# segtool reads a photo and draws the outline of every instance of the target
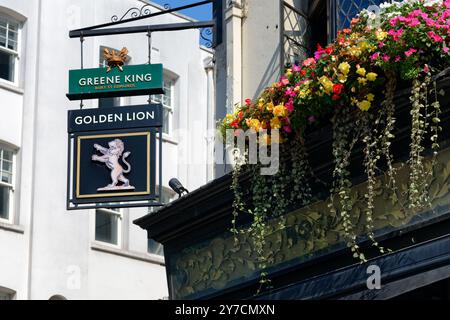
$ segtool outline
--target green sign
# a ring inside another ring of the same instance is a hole
[[[73,70],[69,70],[69,92],[67,96],[70,100],[93,99],[97,98],[159,94],[163,94],[163,68],[162,64],[146,64],[142,65],[136,65],[124,66],[122,71],[118,68],[112,68],[109,73],[106,68],[87,69]]]

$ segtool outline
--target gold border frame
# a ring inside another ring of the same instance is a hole
[[[133,196],[146,195],[150,194],[150,187],[151,173],[150,169],[151,151],[151,132],[137,132],[135,133],[126,133],[93,135],[85,136],[77,136],[77,152],[76,175],[76,198],[80,199],[97,198],[116,197]],[[144,192],[136,192],[97,194],[80,195],[80,156],[81,140],[93,139],[96,138],[128,137],[131,136],[147,136],[147,190]]]

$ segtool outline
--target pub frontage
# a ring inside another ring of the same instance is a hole
[[[404,18],[395,19],[394,7],[374,1],[351,1],[357,8],[343,9],[345,1],[309,1],[309,11],[293,3],[282,2],[282,6],[295,9],[301,18],[309,21],[308,39],[326,41],[316,48],[310,41],[298,46],[294,55],[282,55],[286,69],[273,84],[230,111],[222,123],[226,129],[280,129],[284,141],[281,145],[280,170],[277,178],[258,178],[258,167],[248,164],[234,166],[234,170],[158,210],[133,222],[147,231],[148,237],[163,244],[170,299],[383,299],[448,299],[450,295],[450,117],[450,72],[446,40],[429,46],[441,46],[436,56],[413,76],[399,64],[418,63],[421,58],[412,56],[420,52],[405,42],[416,41],[402,36],[413,23],[421,24],[427,12],[437,12],[435,18],[448,9],[449,1],[404,1],[397,9],[405,11]],[[381,27],[358,26],[376,17],[366,13],[352,19],[359,12],[370,5],[380,5],[382,14],[389,17]],[[397,42],[401,39],[405,52],[397,61],[383,52],[390,41]],[[302,158],[295,158],[295,144],[290,142],[296,130],[301,131]],[[407,205],[416,192],[417,185],[426,185],[424,199]],[[328,15],[328,34],[318,25],[316,14]],[[337,137],[350,136],[343,154]],[[362,138],[352,140],[350,132],[362,127]],[[224,42],[230,37],[229,30],[218,23]],[[355,81],[346,98],[343,93],[350,84],[353,71]],[[374,88],[381,77],[388,85],[379,90]],[[309,170],[295,165],[298,159],[307,161]],[[329,112],[313,114],[309,111],[329,107]],[[309,194],[308,201],[300,197],[290,197],[299,194]],[[394,78],[386,66],[399,71]],[[415,121],[415,107],[419,108],[419,120]],[[336,117],[347,115],[346,121],[339,122]],[[389,81],[396,78],[396,85],[389,88]],[[410,22],[415,13],[423,17]],[[358,37],[365,37],[353,46],[352,42]],[[364,119],[372,119],[376,125],[367,124]],[[355,110],[347,114],[343,110],[351,107]],[[431,94],[419,93],[429,87]],[[228,15],[225,6],[220,18]],[[430,105],[440,112],[427,111]],[[376,151],[377,143],[382,143],[381,151]],[[250,0],[247,9],[250,13],[253,7]],[[343,174],[346,182],[337,183]],[[379,45],[372,46],[370,38]],[[240,5],[233,1],[235,10]],[[373,94],[365,89],[370,86]],[[419,161],[421,170],[416,171]]]

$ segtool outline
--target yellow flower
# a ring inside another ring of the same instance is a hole
[[[358,100],[354,97],[352,97],[351,100],[352,105],[356,105],[358,102]]]
[[[373,72],[368,72],[366,76],[367,80],[371,81],[375,81],[378,75],[377,74]]]
[[[367,94],[366,98],[369,102],[373,102],[374,98],[375,98],[374,94],[370,93],[368,94]]]
[[[332,81],[325,76],[322,76],[319,80],[322,86],[324,91],[329,94],[330,93],[333,91],[333,85]]]
[[[347,76],[343,74],[338,74],[338,78],[339,82],[344,83],[347,81]]]
[[[259,107],[263,107],[265,103],[265,101],[262,97],[260,100],[259,98],[258,105]]]
[[[383,29],[378,29],[376,32],[376,37],[378,41],[382,41],[383,40],[387,37],[388,33],[382,30]]]
[[[362,41],[358,43],[358,47],[363,51],[364,51],[370,48],[371,47],[369,43],[366,41]]]
[[[301,98],[305,98],[312,92],[308,89],[301,89],[299,93],[299,97]]]
[[[275,106],[273,109],[273,115],[276,117],[286,117],[287,115],[287,110],[283,104],[282,104]]]
[[[338,68],[340,72],[344,75],[347,75],[349,72],[351,67],[349,63],[347,62],[343,62],[339,64]]]
[[[359,33],[355,32],[356,33],[352,33],[350,36],[351,41],[352,40],[356,40],[360,37]]]
[[[246,122],[247,124],[250,128],[256,130],[254,131],[259,131],[261,128],[261,124],[259,120],[257,119],[247,119]]]
[[[274,106],[273,102],[269,102],[271,103],[268,103],[266,107],[269,112],[272,112],[274,108]]]
[[[271,129],[280,129],[281,127],[281,123],[278,117],[274,117],[270,122]]]
[[[360,56],[362,52],[360,51],[362,50],[357,47],[351,47],[348,51],[349,55],[350,55],[358,57]]]
[[[358,68],[356,72],[358,74],[362,76],[365,76],[366,74],[366,72],[365,68]]]
[[[367,81],[367,79],[365,78],[360,77],[357,79],[360,84],[362,85],[366,85]]]
[[[357,103],[358,108],[363,111],[367,111],[369,110],[371,106],[371,102],[367,100],[363,100],[363,101]]]

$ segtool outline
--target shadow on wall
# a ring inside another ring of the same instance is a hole
[[[258,97],[273,81],[275,75],[277,81],[281,76],[282,68],[280,66],[281,42],[277,47],[272,56],[266,70],[261,78],[260,82],[252,99],[254,100],[258,98]]]

